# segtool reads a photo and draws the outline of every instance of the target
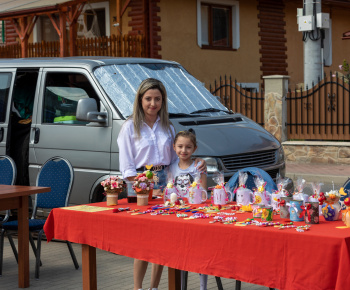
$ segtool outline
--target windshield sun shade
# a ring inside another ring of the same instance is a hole
[[[189,114],[196,111],[211,108],[227,111],[227,109],[204,87],[202,83],[189,74],[184,68],[178,65],[170,64],[125,64],[121,65],[112,65],[99,67],[94,72],[95,76],[108,96],[115,104],[123,116],[127,117],[132,114],[133,103],[138,87],[143,80],[149,78],[155,78],[161,81],[164,85],[167,91],[168,97],[168,109],[169,113],[180,114],[180,113]],[[206,112],[200,114],[204,116],[215,116],[226,115],[226,112]]]

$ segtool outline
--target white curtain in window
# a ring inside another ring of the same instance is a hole
[[[208,6],[201,6],[201,35],[202,45],[209,45],[209,23]]]

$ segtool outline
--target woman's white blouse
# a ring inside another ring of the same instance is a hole
[[[120,171],[124,178],[135,176],[137,176],[136,169],[146,165],[168,165],[177,158],[176,154],[173,148],[173,136],[175,136],[175,131],[172,126],[173,134],[164,130],[161,126],[159,116],[151,129],[145,122],[140,130],[141,138],[137,138],[136,132],[134,132],[133,120],[127,120],[122,127],[117,140],[119,148],[119,163]]]

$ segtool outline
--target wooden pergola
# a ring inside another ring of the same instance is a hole
[[[51,21],[59,37],[60,45],[60,57],[68,56],[68,44],[67,46],[68,41],[66,27],[67,22],[69,26],[69,55],[72,56],[76,55],[76,51],[75,43],[77,35],[77,20],[82,11],[85,4],[88,0],[74,0],[70,1],[64,0],[44,0],[37,3],[42,6],[26,5],[27,0],[17,9],[10,9],[6,10],[0,14],[0,20],[10,20],[19,36],[21,44],[21,54],[23,58],[28,57],[28,40],[33,30],[35,23],[40,15],[47,15]]]

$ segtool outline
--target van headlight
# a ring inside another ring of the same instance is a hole
[[[282,145],[276,152],[276,163],[280,163],[284,161],[284,151]]]
[[[203,160],[205,160],[207,167],[207,172],[210,173],[217,171],[219,171],[219,168],[217,159],[212,157],[203,157]]]

